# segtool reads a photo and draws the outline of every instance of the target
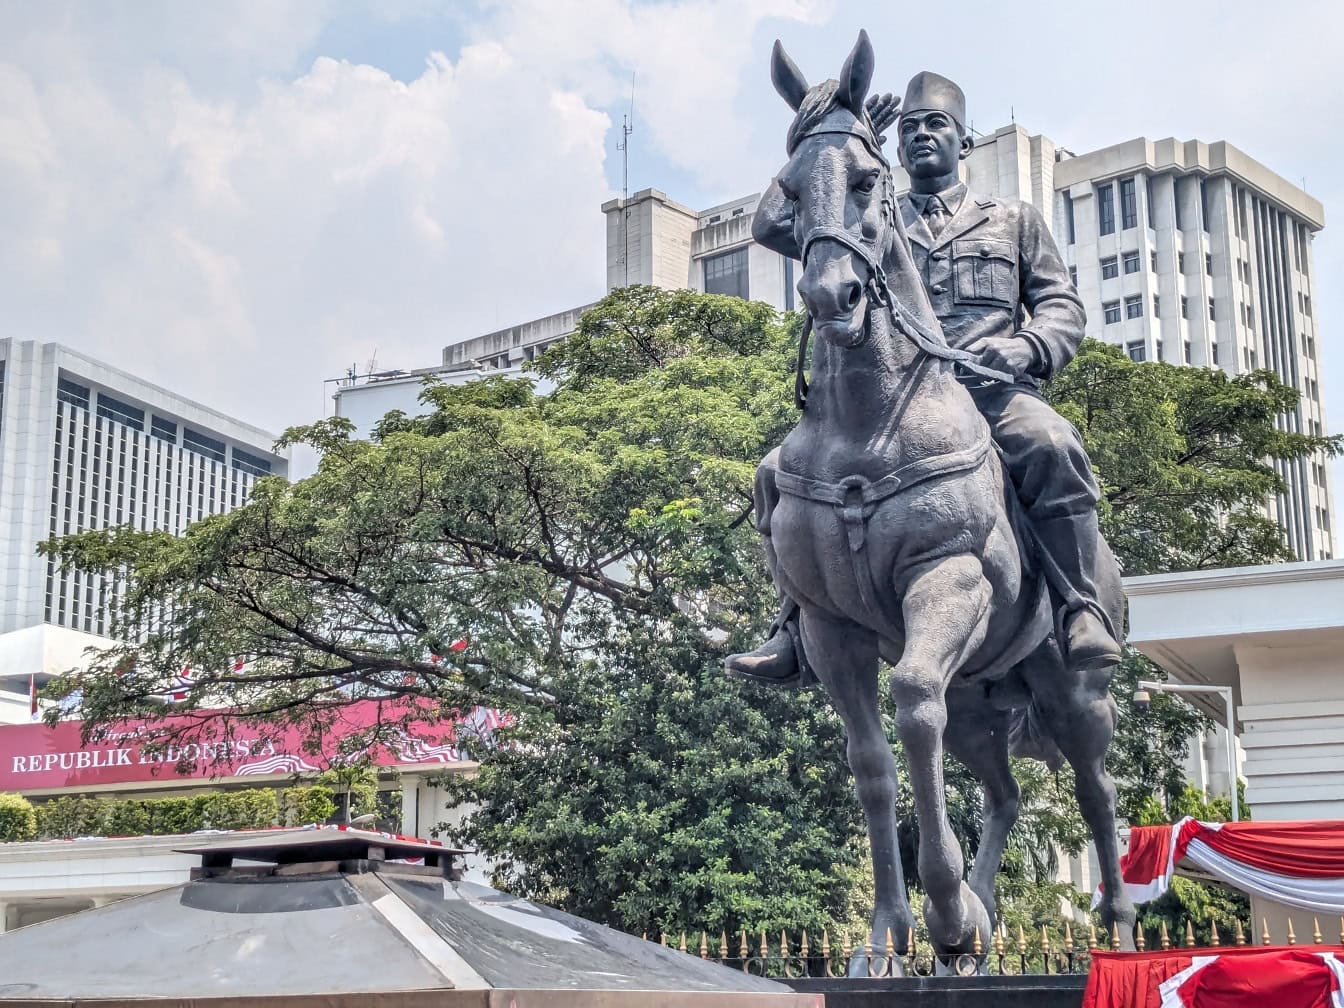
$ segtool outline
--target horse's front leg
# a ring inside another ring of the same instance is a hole
[[[842,619],[805,607],[802,612],[802,636],[808,657],[846,728],[848,760],[868,826],[875,886],[874,911],[869,939],[875,956],[884,953],[889,933],[899,951],[904,953],[913,921],[900,864],[895,808],[897,780],[894,756],[879,715],[878,694],[879,653],[876,635],[850,620]],[[850,975],[868,975],[867,962],[859,949],[850,964]]]
[[[949,720],[945,697],[948,684],[965,659],[983,639],[991,591],[978,558],[968,553],[926,561],[911,572],[901,601],[907,642],[900,661],[893,670],[891,685],[897,725],[904,746],[920,828],[918,859],[920,880],[926,893],[925,918],[936,951],[941,955],[973,952],[977,930],[983,946],[990,934],[990,917],[980,898],[963,881],[964,859],[947,817],[943,768],[944,734]]]

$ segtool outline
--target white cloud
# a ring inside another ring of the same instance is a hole
[[[626,89],[629,53],[640,51],[650,133],[669,157],[725,179],[741,171],[691,154],[689,140],[727,146],[735,128],[729,110],[753,27],[770,13],[809,16],[802,3],[667,3],[649,7],[601,0],[588,3],[493,6],[453,55],[428,52],[421,75],[401,82],[381,69],[318,56],[297,72],[286,69],[322,29],[320,4],[249,5],[182,18],[179,5],[161,5],[111,34],[100,5],[52,8],[16,27],[0,53],[0,206],[0,299],[4,335],[59,340],[272,430],[324,412],[322,381],[377,353],[380,365],[410,367],[433,364],[445,342],[580,304],[604,289],[604,228],[597,207],[611,194],[604,168],[610,119],[604,109]],[[705,117],[710,101],[729,114]]]

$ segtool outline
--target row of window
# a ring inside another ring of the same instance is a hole
[[[1122,231],[1136,228],[1138,224],[1137,181],[1142,177],[1145,183],[1148,228],[1155,228],[1154,202],[1151,177],[1146,175],[1129,177],[1097,185],[1095,190],[1099,234],[1103,236],[1116,233],[1117,227],[1117,186],[1118,192],[1119,227]],[[1205,232],[1209,231],[1212,207],[1208,181],[1199,179],[1201,214],[1200,226]],[[1076,231],[1072,198],[1067,191],[1064,195],[1064,211],[1068,243],[1076,243]],[[1178,179],[1173,179],[1173,206],[1174,222],[1177,229],[1183,230],[1185,225]],[[1242,216],[1237,219],[1239,236],[1241,224],[1244,220],[1244,209],[1238,200],[1238,208]],[[1305,244],[1300,257],[1305,258]]]
[[[1147,360],[1147,347],[1145,341],[1137,341],[1125,344],[1125,352],[1133,361],[1140,362]],[[1210,365],[1215,366],[1220,366],[1220,356],[1218,343],[1215,341],[1210,343]],[[1189,364],[1192,358],[1192,343],[1186,339],[1183,343],[1184,356],[1182,362]],[[1156,360],[1162,360],[1162,340],[1158,338],[1155,342]]]
[[[1128,296],[1123,299],[1124,317],[1131,319],[1141,317],[1143,313],[1143,296],[1137,294]],[[1122,320],[1120,300],[1103,303],[1104,324],[1115,324]],[[1180,299],[1181,309],[1181,318],[1192,319],[1189,299],[1183,295]],[[1152,312],[1154,317],[1160,317],[1160,298],[1155,294],[1152,299]],[[1215,298],[1208,298],[1208,319],[1216,320]]]
[[[95,415],[124,425],[138,431],[145,431],[145,410],[99,390]],[[225,442],[188,427],[182,427],[182,444],[185,448],[221,463],[227,462]],[[58,380],[57,395],[58,400],[88,411],[93,398],[91,388],[61,376]],[[272,472],[271,461],[235,447],[233,451],[233,467],[258,475],[266,475]],[[153,414],[150,419],[149,433],[154,437],[177,444],[178,423]]]

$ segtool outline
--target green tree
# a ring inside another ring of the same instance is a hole
[[[262,479],[246,507],[193,524],[182,537],[120,529],[82,533],[43,547],[65,565],[120,574],[112,634],[128,642],[64,685],[82,691],[82,713],[96,727],[130,716],[161,720],[163,685],[185,664],[199,671],[184,707],[226,724],[296,724],[316,748],[339,707],[358,697],[390,700],[380,731],[486,704],[518,715],[475,779],[455,783],[459,796],[485,802],[462,836],[504,863],[504,878],[518,890],[639,930],[825,923],[850,914],[849,887],[833,883],[854,865],[860,830],[835,719],[813,699],[739,684],[720,675],[722,655],[760,639],[775,604],[750,518],[754,465],[795,419],[791,396],[798,324],[763,305],[692,293],[628,287],[588,311],[574,336],[539,359],[536,369],[556,390],[540,397],[526,379],[427,387],[422,417],[389,414],[370,440],[357,440],[339,417],[289,431],[286,439],[318,449],[318,472],[295,484]],[[1284,557],[1281,539],[1253,506],[1279,485],[1267,460],[1337,450],[1336,441],[1278,434],[1272,422],[1294,399],[1268,372],[1237,379],[1160,364],[1138,365],[1092,342],[1051,387],[1053,400],[1078,423],[1101,469],[1106,529],[1130,573]],[[1041,837],[1073,845],[1078,821],[1063,780],[1043,776],[1029,786],[1017,841],[1023,880],[1042,878]],[[1173,713],[1154,742],[1152,722],[1122,724],[1135,752],[1158,744],[1163,759],[1117,760],[1127,802],[1177,786],[1166,771],[1188,732]],[[950,781],[950,798],[969,847],[978,835],[979,795],[966,775]]]

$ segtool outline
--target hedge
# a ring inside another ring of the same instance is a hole
[[[16,794],[0,793],[0,842],[18,842],[31,840],[37,837],[37,818],[32,804],[24,797]]]
[[[28,809],[36,814],[33,832],[37,839],[67,839],[86,836],[133,836],[189,833],[205,829],[258,829],[277,825],[294,826],[325,822],[337,807],[330,789],[319,786],[290,788],[278,793],[272,789],[251,789],[178,797],[142,799],[116,799],[76,796],[60,797]],[[0,803],[0,840],[11,839],[4,832],[4,806]]]

